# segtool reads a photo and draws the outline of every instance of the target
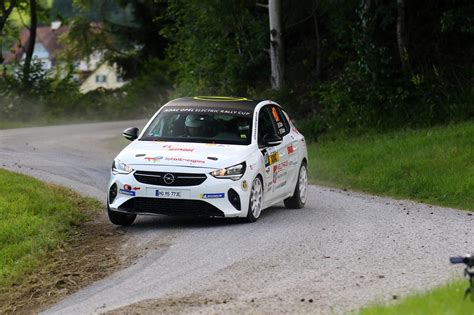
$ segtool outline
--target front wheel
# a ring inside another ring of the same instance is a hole
[[[286,199],[284,201],[285,206],[290,209],[299,209],[303,208],[306,202],[307,198],[308,175],[306,163],[304,161],[300,168],[297,185],[296,185],[293,196]]]
[[[127,226],[131,225],[134,221],[137,215],[135,214],[130,214],[114,211],[113,211],[108,207],[107,206],[109,220],[114,224],[116,225]]]
[[[263,186],[261,178],[258,175],[254,180],[251,188],[249,206],[247,216],[245,219],[246,222],[256,222],[259,217],[261,213],[261,209],[263,196]]]

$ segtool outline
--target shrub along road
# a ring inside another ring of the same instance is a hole
[[[67,314],[112,311],[123,314],[129,310],[144,311],[152,307],[154,312],[164,311],[209,312],[219,313],[264,312],[270,313],[311,312],[331,313],[356,309],[370,302],[405,295],[413,290],[434,287],[461,273],[461,269],[448,265],[448,256],[472,251],[474,219],[468,212],[315,186],[311,186],[307,207],[301,210],[290,210],[277,206],[263,213],[260,221],[254,224],[242,224],[229,220],[197,220],[162,217],[141,218],[132,227],[125,229],[128,245],[133,243],[136,248],[145,250],[146,254],[133,265],[70,296],[46,312]],[[114,143],[123,128],[135,125],[142,127],[144,122],[118,122],[112,123],[34,128],[0,131],[0,166],[32,175],[41,179],[67,186],[83,194],[104,200],[110,164],[118,149]]]

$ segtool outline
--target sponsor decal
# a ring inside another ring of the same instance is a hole
[[[217,157],[207,157],[207,159],[215,161],[219,160],[218,159]]]
[[[190,159],[186,158],[174,157],[166,157],[165,160],[170,161],[188,162],[191,163],[200,163],[204,164],[205,162],[204,160]]]
[[[274,152],[274,153],[268,155],[268,159],[269,165],[271,165],[279,161],[280,157],[278,152]]]
[[[282,182],[276,186],[275,185],[275,189],[278,189],[286,185],[286,183],[288,182],[284,181]]]
[[[280,172],[281,170],[286,168],[287,166],[288,168],[289,162],[287,161],[285,161],[279,164],[274,165],[273,168],[273,172],[276,173]]]
[[[293,166],[298,165],[298,161],[296,160],[290,160],[289,163],[290,166]]]
[[[157,163],[158,162],[164,158],[163,156],[158,156],[154,157],[145,157],[144,159],[149,162]]]
[[[288,173],[286,172],[288,171],[284,171],[279,173],[278,172],[277,179],[280,179],[286,177]]]
[[[188,148],[178,147],[170,145],[163,145],[163,148],[167,149],[169,151],[178,151],[189,152],[193,152],[194,150],[194,148]]]
[[[158,197],[171,197],[180,198],[181,196],[181,192],[179,191],[164,191],[156,190],[155,192],[155,196]]]
[[[253,112],[245,110],[228,108],[216,108],[194,107],[167,107],[163,109],[163,112],[180,113],[193,113],[216,114],[225,114],[243,117],[250,117]]]
[[[147,155],[145,154],[137,154],[136,157],[144,157]]]
[[[254,121],[253,132],[253,137],[256,141],[257,137],[257,129],[258,115],[255,115]]]
[[[266,168],[267,167],[279,161],[280,157],[279,153],[277,152],[270,152],[266,150],[268,149],[265,149],[261,151],[263,155],[265,163]]]
[[[135,191],[132,191],[121,189],[119,190],[120,194],[131,196],[135,196],[136,192],[135,194]]]
[[[265,169],[266,174],[267,178],[271,173],[271,169],[272,168],[268,167]]]
[[[249,190],[248,189],[248,183],[245,179],[242,183],[242,189],[245,191]]]
[[[280,118],[277,111],[276,107],[272,107],[272,114],[274,118],[277,123],[280,122]]]
[[[207,193],[205,194],[201,194],[201,199],[210,199],[223,198],[225,197],[225,193]]]
[[[290,144],[287,148],[287,150],[288,154],[292,154],[294,151],[294,147],[291,145]]]
[[[123,189],[127,191],[131,191],[132,189],[132,187],[130,185],[126,184],[123,186]]]
[[[133,187],[133,190],[136,191],[140,190],[142,188],[138,187]]]

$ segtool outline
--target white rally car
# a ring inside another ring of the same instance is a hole
[[[174,99],[159,109],[139,135],[137,127],[124,130],[123,136],[132,141],[113,161],[111,178],[108,188],[108,214],[112,223],[119,225],[131,225],[138,214],[184,215],[214,217],[241,217],[250,222],[257,221],[262,210],[282,201],[290,208],[302,208],[306,202],[308,181],[307,164],[308,160],[305,139],[294,126],[288,116],[279,105],[269,100],[257,101],[244,98],[212,97],[194,97]]]

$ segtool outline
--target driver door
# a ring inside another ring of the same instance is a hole
[[[272,110],[277,106],[273,105],[266,105],[260,110],[258,120],[258,144],[265,164],[264,187],[264,205],[270,205],[278,201],[279,197],[285,194],[287,186],[286,177],[286,166],[288,166],[288,156],[286,153],[286,149],[287,145],[284,140],[279,145],[273,146],[264,145],[263,138],[267,135],[279,135],[276,119],[273,117]]]

